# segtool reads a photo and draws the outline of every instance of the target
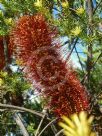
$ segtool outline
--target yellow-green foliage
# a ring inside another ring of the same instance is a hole
[[[12,92],[17,92],[15,93],[19,94],[30,88],[30,84],[28,83],[26,83],[28,82],[24,80],[26,79],[24,79],[22,74],[21,73],[17,73],[9,74],[6,72],[1,71],[0,74],[0,85],[4,87],[5,87],[6,90]]]

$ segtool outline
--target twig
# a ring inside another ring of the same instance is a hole
[[[102,56],[102,50],[101,52],[96,60],[93,64],[93,68],[95,66],[97,62]]]
[[[53,123],[50,125],[53,132],[55,135],[57,132],[57,131],[56,127],[54,123]],[[47,117],[51,118],[50,113],[48,108],[47,111]],[[52,119],[49,120],[52,121]]]
[[[0,107],[12,109],[15,109],[27,112],[29,112],[35,115],[42,117],[44,116],[44,114],[36,111],[34,110],[29,109],[22,107],[11,105],[5,104],[1,104],[0,102]]]
[[[37,136],[41,127],[42,124],[45,118],[46,114],[44,115],[43,116],[40,122],[36,131],[36,132],[35,136]]]
[[[24,111],[11,109],[1,109],[0,107],[0,112],[6,112],[4,111],[9,112],[13,113],[11,112],[17,112],[24,113]]]
[[[75,45],[75,50],[78,58],[79,60],[79,62],[81,66],[83,72],[84,74],[84,70],[80,59],[76,46]]]
[[[102,2],[102,0],[97,4],[97,5],[95,9],[94,8],[93,13],[94,15],[96,11],[101,4]]]
[[[53,120],[47,124],[39,134],[38,136],[41,136],[42,133],[53,123],[57,120],[57,118]]]
[[[21,130],[22,131],[22,135],[25,136],[29,136],[29,135],[21,119],[20,120],[20,116],[16,113],[15,112],[14,118],[17,124]]]
[[[87,72],[87,83],[88,89],[90,86],[90,75],[92,64],[92,58],[93,58],[92,54],[93,48],[92,47],[92,43],[89,43],[88,48],[87,62],[87,70],[86,68]],[[92,0],[88,0],[87,2],[88,6],[88,19],[89,17],[88,22],[88,34],[92,36],[93,32],[92,26],[93,18],[93,9]]]
[[[76,38],[76,39],[71,50],[66,59],[66,64],[69,59],[73,51],[78,40],[78,38]],[[72,44],[74,40],[73,40],[71,44]]]
[[[4,52],[5,57],[6,67],[8,66],[8,47],[7,42],[5,37],[4,35],[3,40]]]
[[[64,46],[70,42],[68,40],[64,42],[61,46],[61,47]]]
[[[100,58],[102,55],[102,50],[101,52],[96,60],[93,64],[91,68],[91,70],[94,68],[97,62]],[[88,73],[86,73],[83,78],[81,82],[82,83],[84,83],[86,78],[87,78]]]
[[[65,129],[61,129],[55,136],[59,136],[64,130]]]

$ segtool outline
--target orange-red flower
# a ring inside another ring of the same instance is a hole
[[[3,36],[0,36],[0,70],[2,70],[5,66],[6,64],[5,59],[6,61],[5,57],[6,54],[5,53],[4,44],[3,40]],[[6,57],[8,57],[8,62],[10,62],[11,54],[11,52],[9,46],[9,37],[7,36],[5,36],[5,40],[7,47],[8,52],[7,50],[7,56]]]
[[[51,26],[49,26],[45,19],[41,14],[36,14],[38,15],[31,16],[25,15],[27,16],[22,16],[18,21],[12,33],[11,39],[13,42],[13,48],[17,59],[21,60],[22,61],[24,66],[25,66],[24,72],[25,72],[27,78],[36,86],[41,89],[43,93],[49,101],[50,107],[58,116],[63,115],[69,115],[73,113],[82,111],[83,110],[88,110],[89,106],[87,95],[86,91],[85,90],[80,83],[75,74],[73,70],[71,70],[68,66],[67,68],[64,62],[63,62],[57,49],[55,48],[54,39],[56,36],[56,29]]]
[[[0,39],[0,71],[5,65],[5,60],[4,51],[3,40],[1,36]]]

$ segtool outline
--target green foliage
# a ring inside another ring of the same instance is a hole
[[[15,92],[19,94],[20,94],[25,91],[29,89],[30,88],[30,84],[26,82],[28,81],[24,80],[23,75],[20,73],[13,73],[9,75],[7,72],[2,72],[1,70],[0,74],[0,78],[2,78],[3,82],[3,87],[4,85],[5,89],[11,92]]]

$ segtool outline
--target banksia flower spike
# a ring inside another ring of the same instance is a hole
[[[10,62],[11,58],[11,53],[9,45],[9,37],[7,36],[5,36],[5,38],[8,50],[7,52],[8,52],[7,56],[5,56],[5,51],[4,47],[3,36],[0,36],[0,70],[1,70],[5,67],[6,63],[6,61],[5,57],[8,57],[8,62]]]
[[[48,46],[50,46],[52,41],[51,40],[51,34],[48,30],[47,28],[47,24],[46,24],[44,19],[43,16],[39,15],[35,15],[37,16],[25,16],[21,17],[17,23],[17,27],[14,30],[12,34],[13,34],[13,39],[11,35],[11,41],[10,41],[13,46],[12,45],[13,50],[15,50],[14,48],[16,48],[16,49],[15,53],[17,53],[18,56],[22,58],[23,58],[23,62],[25,59],[25,63],[28,59],[28,56],[31,56],[32,52],[33,52],[37,49],[41,47]],[[13,40],[14,38],[14,42],[13,44]],[[15,47],[14,45],[16,45],[16,47]]]
[[[5,57],[4,52],[3,39],[4,38],[0,37],[0,71],[5,65]]]
[[[50,107],[56,114],[57,116],[64,115],[69,115],[73,113],[79,112],[83,110],[88,110],[88,107],[89,108],[87,95],[85,90],[81,85],[73,71],[68,67],[65,66],[67,65],[63,62],[57,49],[55,48],[54,39],[57,35],[56,29],[49,26],[45,19],[41,14],[36,14],[38,15],[30,16],[24,16],[19,19],[17,23],[15,28],[13,30],[11,35],[11,39],[13,42],[13,47],[17,60],[20,60],[25,68],[24,67],[24,71],[25,73],[27,78],[32,81],[32,83],[42,90],[43,93],[49,101]]]

